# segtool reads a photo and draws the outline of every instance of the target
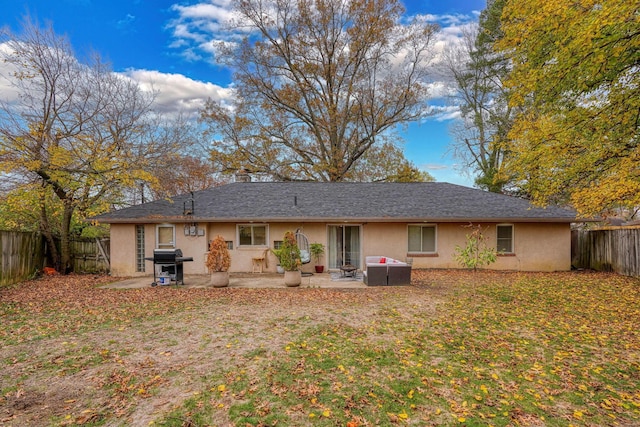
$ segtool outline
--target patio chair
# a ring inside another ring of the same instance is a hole
[[[267,249],[262,252],[262,255],[254,257],[252,257],[252,272],[254,273],[259,272],[257,273],[261,273],[263,272],[263,268],[268,268],[268,259],[267,254],[268,256],[269,249]]]
[[[411,265],[406,264],[402,263],[403,264],[389,264],[387,274],[387,284],[390,286],[405,286],[410,285],[411,281]]]
[[[387,286],[387,265],[381,264],[368,264],[363,272],[363,282],[369,286]]]
[[[296,240],[300,253],[301,264],[308,264],[311,260],[310,244],[307,237],[298,229],[295,233]],[[301,272],[302,276],[311,276],[314,274],[310,272]]]
[[[310,252],[310,246],[307,236],[302,233],[297,229],[295,235],[298,247],[300,251],[301,264],[306,264],[311,261]]]

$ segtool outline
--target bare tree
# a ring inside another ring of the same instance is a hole
[[[235,24],[250,32],[240,43],[218,43],[221,61],[234,71],[237,102],[229,109],[210,101],[203,113],[203,119],[209,124],[211,133],[220,139],[212,154],[213,161],[222,170],[246,169],[280,180],[304,179],[335,181],[352,179],[349,173],[370,149],[390,141],[387,136],[395,127],[424,115],[427,69],[435,26],[424,22],[402,23],[403,8],[397,0],[366,1],[362,0],[240,0],[236,8],[240,18]],[[381,153],[389,156],[403,153],[397,151]]]
[[[151,121],[151,108],[154,98],[153,93],[143,92],[135,82],[115,73],[95,54],[82,64],[76,57],[68,40],[55,34],[51,24],[43,29],[27,18],[24,22],[21,34],[17,35],[6,30],[2,32],[0,41],[4,42],[0,56],[14,73],[6,78],[12,85],[12,93],[17,93],[19,97],[0,100],[0,170],[13,176],[22,176],[25,183],[39,183],[43,191],[40,226],[59,270],[67,272],[70,268],[70,225],[75,214],[83,217],[100,212],[118,201],[126,190],[136,184],[137,180],[155,182],[152,172],[157,166],[154,162],[171,150],[166,144],[151,137],[154,131]],[[54,234],[48,220],[51,207],[46,204],[48,192],[53,192],[61,204],[60,225],[61,250],[59,255],[54,242]]]
[[[504,84],[508,70],[508,61],[493,49],[496,37],[499,37],[499,15],[504,1],[489,1],[487,9],[482,13],[479,26],[466,27],[459,45],[452,46],[446,53],[444,63],[448,73],[454,79],[457,89],[454,101],[460,106],[461,119],[452,126],[451,132],[455,141],[452,147],[454,155],[462,161],[465,167],[470,168],[476,176],[475,183],[481,188],[494,192],[502,192],[511,179],[502,170],[503,159],[510,149],[506,139],[514,116],[513,108],[509,106],[507,89]]]
[[[156,151],[158,158],[152,162],[159,166],[152,172],[157,181],[155,183],[140,182],[136,190],[130,204],[136,204],[146,200],[153,199],[169,198],[177,195],[208,188],[228,181],[228,177],[221,175],[209,159],[209,152],[212,146],[202,136],[202,130],[193,116],[186,114],[179,114],[171,117],[158,117],[153,127],[154,131],[150,139],[160,147],[170,147],[171,151],[163,150]]]

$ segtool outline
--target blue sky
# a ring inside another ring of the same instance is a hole
[[[114,71],[125,73],[145,84],[152,84],[162,92],[159,99],[167,109],[176,108],[182,111],[196,110],[207,97],[222,99],[229,94],[226,90],[231,82],[230,73],[214,64],[206,47],[217,34],[219,24],[228,16],[233,0],[8,0],[0,0],[0,26],[8,26],[15,31],[19,31],[21,18],[27,13],[40,22],[51,21],[56,32],[67,35],[79,56],[93,48],[112,63]],[[451,139],[448,131],[450,115],[441,114],[420,123],[411,124],[401,135],[405,138],[405,155],[419,167],[435,176],[437,180],[471,186],[473,180],[454,167],[455,161],[447,149]],[[440,23],[442,29],[436,46],[439,50],[446,44],[455,42],[461,26],[477,19],[477,15],[486,5],[486,0],[408,0],[404,2],[408,14],[428,14],[429,20]],[[444,105],[444,99],[431,99],[431,105]]]

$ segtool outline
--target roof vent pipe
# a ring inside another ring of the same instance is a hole
[[[297,196],[294,196],[294,206],[297,206]]]

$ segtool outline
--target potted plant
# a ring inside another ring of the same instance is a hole
[[[301,283],[301,272],[299,269],[301,262],[300,250],[297,244],[296,238],[294,232],[287,231],[284,236],[283,242],[281,247],[279,250],[279,259],[281,267],[284,269],[284,280],[286,286],[299,286]]]
[[[314,257],[316,265],[315,264],[315,269],[316,273],[322,273],[324,269],[324,265],[320,265],[320,258],[324,253],[324,245],[320,243],[311,243],[310,246],[310,252],[313,257]]]
[[[215,287],[224,287],[229,285],[229,278],[230,256],[225,239],[221,235],[217,235],[210,243],[209,250],[205,263],[205,264],[211,274],[211,284]]]
[[[276,269],[277,273],[282,274],[283,274],[285,270],[284,269],[281,265],[280,261],[282,254],[282,250],[280,249],[272,249],[271,251],[275,256],[277,260]]]

